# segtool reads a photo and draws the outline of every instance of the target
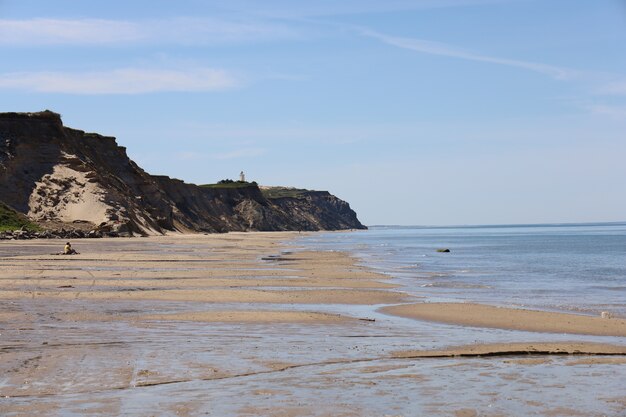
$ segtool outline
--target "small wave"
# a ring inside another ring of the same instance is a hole
[[[600,290],[619,291],[626,291],[626,287],[622,286],[590,286],[589,288],[591,289]]]
[[[420,264],[410,264],[412,265],[399,266],[394,269],[399,270],[405,270],[414,269],[418,269],[420,268]]]
[[[427,274],[432,278],[444,278],[452,276],[452,274],[446,273],[429,273],[431,274]]]
[[[444,288],[451,288],[472,289],[492,289],[493,287],[487,285],[475,284],[464,283],[454,282],[436,282],[434,283],[429,283],[421,285],[421,287]]]

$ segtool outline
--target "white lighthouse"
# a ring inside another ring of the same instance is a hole
[[[245,175],[243,171],[241,171],[239,177],[240,182],[245,182]]]

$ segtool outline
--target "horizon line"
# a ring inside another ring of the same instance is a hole
[[[389,224],[385,224],[365,225],[369,228],[422,228],[426,229],[449,228],[487,228],[524,227],[543,227],[547,226],[560,227],[591,226],[626,225],[626,220],[620,220],[620,221],[576,222],[560,222],[538,223],[514,223],[492,224],[468,224],[446,225],[411,225]]]

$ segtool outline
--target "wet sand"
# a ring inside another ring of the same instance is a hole
[[[297,246],[297,233],[236,233],[224,235],[167,236],[142,239],[96,239],[71,242],[81,255],[68,257],[49,255],[59,250],[60,241],[0,242],[0,416],[140,415],[284,416],[543,415],[618,415],[626,401],[621,387],[626,371],[624,339],[523,332],[475,327],[461,327],[404,318],[395,309],[411,308],[421,299],[404,294],[391,278],[358,265],[357,259],[343,252],[314,252]]]
[[[617,346],[608,344],[572,342],[550,343],[543,342],[533,343],[526,342],[522,343],[512,343],[480,344],[456,347],[451,347],[441,350],[402,351],[394,353],[394,357],[399,358],[425,358],[448,357],[481,357],[504,356],[529,355],[587,355],[626,356],[626,346]]]
[[[66,314],[59,316],[64,319],[74,321],[109,321],[130,320],[138,322],[145,321],[183,321],[213,323],[330,323],[341,323],[353,320],[364,320],[335,314],[303,311],[265,311],[261,310],[245,311],[229,310],[231,311],[203,311],[165,314],[140,314],[129,317],[121,317],[118,315],[102,315],[78,313]]]
[[[626,320],[621,318],[604,318],[573,314],[507,308],[468,303],[420,303],[414,304],[386,307],[381,310],[382,312],[415,319],[467,326],[482,327],[538,332],[561,333],[606,336],[626,336]]]

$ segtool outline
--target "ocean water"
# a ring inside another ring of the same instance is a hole
[[[347,250],[357,255],[364,264],[391,276],[401,286],[400,290],[423,297],[428,301],[456,301],[486,303],[496,305],[593,314],[608,311],[617,316],[626,317],[626,223],[604,224],[548,225],[462,227],[404,227],[384,226],[372,227],[367,231],[314,234],[302,239],[308,247],[325,250]],[[450,249],[449,254],[436,251],[444,248]]]

